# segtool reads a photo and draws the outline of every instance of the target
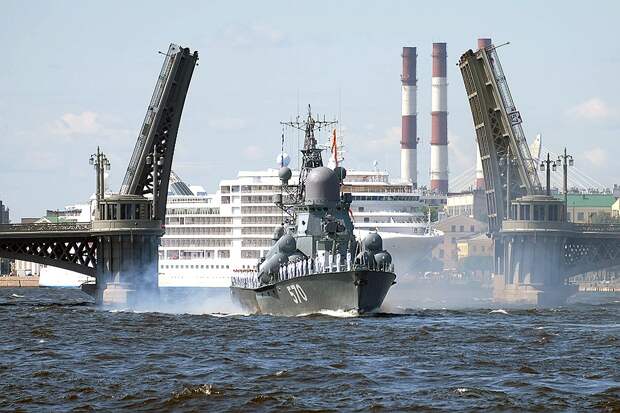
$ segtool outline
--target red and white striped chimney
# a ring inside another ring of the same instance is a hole
[[[448,192],[448,155],[447,122],[447,64],[446,43],[433,43],[432,52],[432,113],[431,153],[430,180],[430,185],[431,189],[444,194]]]
[[[416,67],[417,53],[415,47],[403,47],[402,58],[403,69],[401,77],[402,91],[402,117],[401,152],[401,179],[405,182],[411,182],[417,188],[417,88]]]
[[[476,140],[476,152],[477,156],[476,165],[476,171],[475,182],[474,184],[476,189],[485,189],[485,185],[482,164],[479,147]],[[490,38],[478,38],[477,45],[478,49],[482,49],[489,46],[493,43]]]

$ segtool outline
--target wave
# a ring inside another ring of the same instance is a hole
[[[340,318],[351,318],[361,316],[357,310],[347,310],[349,311],[341,310],[318,310],[320,311],[310,313],[306,313],[297,315],[296,317],[306,317],[319,315],[323,315],[331,317]]]

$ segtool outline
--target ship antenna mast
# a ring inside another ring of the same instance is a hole
[[[323,166],[321,151],[323,150],[317,147],[317,141],[315,137],[315,130],[319,131],[325,127],[337,124],[337,121],[317,120],[313,118],[310,105],[308,105],[308,114],[305,121],[300,121],[298,117],[295,121],[287,122],[281,122],[281,124],[303,131],[305,133],[303,150],[301,150],[302,154],[302,162],[300,167],[299,182],[297,189],[297,202],[303,201],[305,193],[305,184],[307,176],[310,170],[314,168]]]

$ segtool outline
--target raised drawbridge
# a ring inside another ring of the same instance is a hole
[[[538,305],[554,305],[563,303],[568,296],[575,292],[574,286],[568,284],[567,279],[578,274],[620,264],[620,228],[613,225],[580,225],[567,222],[565,202],[550,195],[549,187],[544,191],[537,174],[537,162],[533,160],[521,125],[522,118],[513,101],[495,46],[491,44],[476,51],[469,50],[461,56],[459,64],[469,102],[482,163],[488,212],[489,233],[494,243],[494,296],[497,301]]]

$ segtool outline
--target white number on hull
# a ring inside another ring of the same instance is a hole
[[[308,297],[299,284],[293,284],[295,285],[291,285],[287,286],[287,289],[292,298],[292,299],[295,304],[299,304],[303,301],[302,300],[307,302],[308,301]]]

